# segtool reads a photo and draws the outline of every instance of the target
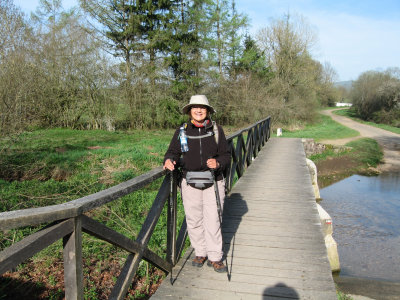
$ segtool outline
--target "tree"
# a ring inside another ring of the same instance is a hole
[[[164,83],[165,73],[163,69],[157,70],[162,67],[163,53],[167,52],[169,40],[171,36],[167,33],[169,24],[173,22],[174,18],[173,10],[175,1],[167,0],[138,1],[128,0],[80,0],[81,6],[96,22],[92,27],[100,33],[109,52],[123,62],[124,70],[120,70],[120,76],[117,80],[120,88],[123,92],[121,95],[130,112],[127,116],[131,127],[144,127],[155,118],[152,107],[158,103],[160,84]],[[160,82],[156,85],[158,77]]]
[[[2,60],[15,51],[24,44],[24,34],[26,33],[27,27],[23,19],[23,14],[20,9],[13,5],[13,0],[5,0],[0,2],[0,59]]]
[[[231,5],[231,14],[230,25],[228,26],[228,30],[227,37],[228,35],[227,52],[227,66],[229,74],[231,79],[235,79],[236,76],[235,71],[242,55],[245,50],[242,46],[243,40],[246,39],[246,35],[242,33],[248,26],[248,19],[246,15],[241,14],[237,11],[236,6],[235,0],[232,0]]]
[[[288,14],[281,19],[273,20],[268,28],[262,29],[258,32],[258,44],[267,57],[269,65],[274,73],[274,78],[272,84],[274,87],[273,92],[284,100],[290,102],[299,95],[299,88],[303,91],[309,87],[308,82],[314,74],[309,72],[314,68],[310,53],[310,50],[314,42],[315,37],[310,28],[302,18],[294,18]]]
[[[212,30],[210,31],[211,35],[209,40],[211,45],[210,44],[211,52],[210,50],[211,57],[216,56],[214,59],[216,60],[216,65],[218,69],[218,73],[220,78],[224,78],[223,69],[223,64],[225,59],[226,51],[225,44],[227,40],[225,39],[226,29],[226,25],[228,22],[229,17],[228,4],[228,0],[216,0],[209,7],[211,26]]]
[[[242,33],[247,26],[247,18],[243,15],[238,13],[236,9],[236,5],[234,0],[218,0],[212,1],[206,7],[206,12],[209,17],[207,22],[208,33],[206,37],[207,44],[208,58],[212,67],[217,69],[217,73],[220,80],[224,79],[227,75],[234,76],[234,70],[238,59],[241,54],[241,44],[243,37],[243,33]]]
[[[166,29],[166,25],[173,19],[172,9],[174,1],[166,0],[139,1],[127,0],[80,0],[81,7],[102,27],[96,25],[92,26],[97,29],[105,39],[104,41],[114,56],[123,58],[125,65],[126,77],[129,78],[133,67],[142,60],[137,59],[147,56],[149,63],[154,67],[156,57],[158,52],[165,50],[167,40],[162,33]]]
[[[374,120],[378,122],[385,117],[384,115],[389,112],[395,110],[399,110],[398,105],[400,97],[400,79],[397,75],[398,73],[398,69],[389,69],[385,72],[371,71],[363,72],[353,84],[351,95],[353,103],[353,106],[359,116],[365,120]],[[393,118],[389,118],[386,122],[391,122]]]
[[[199,90],[202,80],[202,76],[199,72],[204,64],[202,54],[204,47],[204,10],[205,0],[200,0],[190,1],[184,0],[180,0],[179,5],[175,6],[175,18],[169,27],[170,41],[168,50],[168,54],[166,58],[166,64],[172,73],[172,90],[174,97],[181,101],[186,101],[190,95]]]
[[[249,72],[267,80],[270,79],[271,73],[270,68],[268,68],[266,58],[264,54],[258,47],[255,40],[248,35],[246,35],[244,42],[244,50],[242,56],[238,59],[238,63],[235,69],[237,73]]]
[[[111,72],[105,72],[108,68],[108,64],[105,60],[98,43],[84,26],[82,18],[75,9],[64,11],[59,0],[41,0],[40,5],[31,18],[35,27],[35,40],[31,52],[32,65],[35,69],[35,83],[36,93],[33,99],[35,106],[38,125],[45,127],[50,126],[59,126],[77,128],[88,127],[113,129],[110,123],[110,112],[112,105],[109,98],[104,91],[110,90]]]
[[[11,0],[0,1],[0,135],[7,134],[23,129],[29,121],[33,111],[29,103],[29,89],[32,78],[30,58],[29,52],[30,46],[31,28],[25,23],[23,13],[13,4]]]
[[[268,65],[271,69],[272,75],[269,83],[268,94],[275,107],[280,107],[275,118],[277,122],[288,123],[295,121],[312,121],[316,115],[315,108],[318,104],[317,96],[321,71],[320,64],[311,57],[311,50],[315,40],[315,36],[309,25],[300,17],[294,17],[288,14],[279,19],[271,20],[270,26],[259,31],[257,35],[257,44],[266,56]]]
[[[339,97],[340,91],[335,87],[333,83],[337,77],[337,73],[329,63],[325,63],[323,66],[321,63],[317,62],[316,69],[316,75],[317,73],[316,82],[316,86],[317,98],[319,102],[322,106],[330,106],[330,107],[334,106],[336,102],[339,102]]]

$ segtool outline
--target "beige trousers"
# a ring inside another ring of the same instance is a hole
[[[194,188],[187,184],[186,180],[182,179],[181,189],[183,202],[186,218],[188,232],[192,247],[195,249],[195,256],[208,256],[208,259],[212,261],[219,261],[222,259],[223,253],[222,249],[223,243],[217,208],[214,186],[203,190]],[[221,204],[221,215],[223,207],[225,194],[224,190],[225,186],[224,180],[217,181]]]

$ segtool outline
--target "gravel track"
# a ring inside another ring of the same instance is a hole
[[[396,172],[400,171],[400,134],[393,133],[379,128],[357,122],[347,117],[337,115],[332,113],[335,110],[325,110],[320,113],[331,117],[335,121],[343,125],[359,132],[360,136],[350,138],[331,140],[325,140],[319,141],[320,143],[336,145],[337,146],[343,145],[351,141],[364,137],[375,139],[383,149],[384,155],[384,162],[377,168],[382,172]]]

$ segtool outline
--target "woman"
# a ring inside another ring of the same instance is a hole
[[[227,272],[227,267],[222,263],[223,253],[222,249],[223,244],[212,174],[210,170],[214,170],[221,202],[221,208],[223,207],[225,184],[223,176],[223,172],[230,162],[231,157],[225,135],[222,128],[211,121],[210,115],[216,111],[210,105],[205,95],[196,95],[191,97],[189,104],[183,107],[182,112],[190,117],[190,121],[177,129],[172,139],[164,158],[164,169],[173,170],[177,167],[182,167],[183,177],[181,184],[181,191],[190,241],[195,251],[195,257],[192,262],[193,267],[201,267],[208,260],[207,265],[213,267],[216,272]],[[185,138],[181,135],[186,133],[188,149],[182,146],[185,142]]]

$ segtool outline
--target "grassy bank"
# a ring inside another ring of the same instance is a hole
[[[310,155],[310,159],[314,161],[317,167],[318,173],[318,182],[320,189],[355,174],[368,175],[376,175],[377,173],[376,167],[383,160],[383,153],[378,144],[375,140],[367,138],[363,138],[347,143],[344,147],[337,149],[329,147],[321,154]]]
[[[104,131],[83,131],[64,129],[52,129],[50,130],[40,130],[20,135],[11,142],[7,139],[0,140],[1,158],[0,162],[1,194],[0,210],[3,211],[61,203],[96,192],[141,174],[157,166],[161,166],[163,154],[167,148],[173,131],[139,131],[126,133],[120,132],[111,133]]]
[[[64,129],[52,129],[35,131],[0,140],[1,157],[0,164],[0,210],[5,211],[63,203],[75,199],[94,193],[132,178],[162,164],[163,156],[173,134],[172,130],[123,132],[83,131]],[[63,299],[62,246],[59,242],[47,248],[23,265],[18,267],[17,272],[9,273],[0,278],[0,299],[14,298],[25,299],[27,295],[14,293],[27,291],[36,295],[38,299]],[[83,239],[83,248],[85,289],[88,299],[105,299],[116,279],[127,253],[111,245],[84,234]],[[155,197],[162,179],[137,192],[131,194],[91,212],[91,216],[117,231],[130,238],[135,239]],[[142,260],[136,279],[132,285],[129,296],[134,299],[144,299],[158,281],[162,273]],[[164,258],[166,246],[166,213],[165,208],[148,247]],[[0,233],[0,243],[2,249],[34,232],[38,228],[28,227]],[[179,200],[179,223],[183,218],[183,209]]]
[[[350,296],[343,293],[336,287],[337,289],[337,299],[340,300],[352,300],[354,299]]]
[[[318,171],[318,179],[320,188],[324,187],[354,174],[362,174],[369,175],[376,174],[375,167],[382,161],[383,153],[378,144],[375,140],[367,138],[360,138],[345,145],[345,147],[335,148],[328,144],[324,153],[311,155],[309,158],[316,163]],[[316,141],[323,140],[338,139],[357,136],[358,132],[348,128],[334,121],[328,116],[321,115],[318,123],[307,125],[304,129],[292,132],[285,130],[283,136],[287,137],[312,138]]]
[[[300,130],[292,131],[287,130],[283,129],[283,136],[285,137],[308,138],[312,138],[316,141],[327,139],[337,139],[357,136],[359,133],[354,130],[344,126],[334,121],[328,116],[323,115],[319,115],[319,118],[317,122],[313,124],[309,124],[304,128]]]

